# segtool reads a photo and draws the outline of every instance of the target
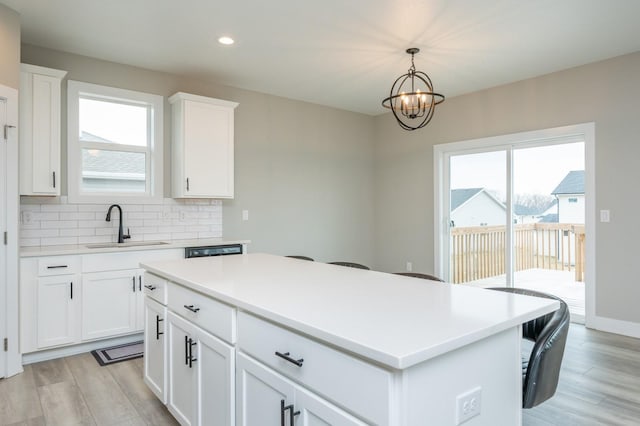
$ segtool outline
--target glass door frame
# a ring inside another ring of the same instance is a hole
[[[446,281],[450,281],[450,189],[450,157],[457,155],[501,151],[505,151],[506,159],[506,192],[507,219],[512,217],[513,207],[512,199],[513,185],[513,151],[517,149],[530,148],[579,142],[585,143],[585,226],[589,233],[585,249],[586,262],[585,273],[585,319],[587,327],[595,318],[595,169],[595,123],[585,123],[575,125],[475,139],[443,144],[434,145],[434,273]],[[506,285],[512,288],[514,258],[513,243],[513,220],[506,220],[505,263]]]

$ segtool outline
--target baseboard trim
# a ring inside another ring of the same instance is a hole
[[[597,330],[636,338],[640,338],[640,323],[626,321],[613,319],[604,317],[596,316],[593,320],[588,322],[587,327],[596,329]]]
[[[69,356],[76,355],[82,353],[87,353],[93,350],[105,347],[135,342],[143,339],[143,333],[136,333],[136,334],[89,342],[76,345],[34,352],[22,355],[22,364],[25,365],[54,359]]]

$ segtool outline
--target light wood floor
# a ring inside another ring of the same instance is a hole
[[[24,373],[7,379],[0,380],[0,425],[30,426],[77,425],[176,425],[178,424],[142,381],[142,358],[101,367],[90,353],[78,355],[29,365],[25,366]]]
[[[142,382],[142,359],[100,367],[90,354],[85,354],[26,366],[23,374],[0,381],[0,425],[48,426],[57,425],[177,425],[172,417]],[[558,391],[552,399],[535,408],[523,412],[524,426],[552,426],[640,425],[640,340],[586,329],[581,325],[571,325]]]

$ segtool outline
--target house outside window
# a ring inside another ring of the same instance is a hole
[[[162,96],[69,80],[68,87],[68,192],[70,202],[88,202],[105,203],[105,198],[110,202],[157,203],[163,198],[162,153],[163,100]]]

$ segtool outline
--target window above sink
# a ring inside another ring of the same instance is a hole
[[[103,203],[106,197],[116,202],[161,203],[163,194],[163,150],[162,130],[163,126],[163,96],[74,81],[68,81],[68,193],[70,202],[93,203]]]

